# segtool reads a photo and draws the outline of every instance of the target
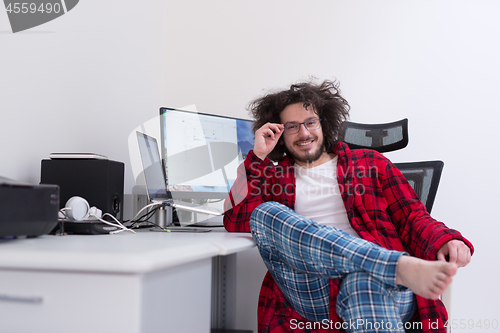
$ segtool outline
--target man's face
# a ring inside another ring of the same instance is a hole
[[[324,140],[321,125],[316,129],[312,129],[308,130],[304,124],[301,124],[298,132],[294,134],[290,134],[285,131],[282,136],[283,141],[287,149],[290,154],[300,166],[306,167],[310,167],[321,164],[321,159],[326,152],[324,152]],[[302,123],[310,120],[319,118],[312,106],[304,107],[304,102],[297,103],[288,105],[280,114],[281,123],[285,125]]]

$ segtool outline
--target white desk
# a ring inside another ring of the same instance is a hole
[[[115,235],[83,236],[44,236],[33,239],[23,239],[0,242],[0,332],[73,332],[150,332],[201,333],[210,331],[211,312],[212,258],[232,254],[254,248],[255,244],[250,235],[230,233],[221,230],[216,232],[202,233],[167,233],[144,231],[136,234],[126,233]]]

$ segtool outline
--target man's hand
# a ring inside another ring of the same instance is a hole
[[[261,159],[264,160],[271,151],[273,150],[284,131],[284,126],[281,124],[267,123],[264,125],[255,132],[255,140],[253,152],[257,156]]]
[[[459,240],[452,240],[444,244],[440,249],[437,254],[437,259],[441,261],[446,261],[446,256],[450,256],[448,262],[452,263],[456,263],[458,267],[464,267],[470,262],[471,258],[471,252],[469,247],[463,242]]]

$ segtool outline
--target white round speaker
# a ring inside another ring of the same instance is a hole
[[[89,203],[83,198],[78,196],[74,196],[69,199],[66,203],[65,208],[65,212],[67,216],[71,219],[78,221],[84,220],[89,217],[90,208]]]

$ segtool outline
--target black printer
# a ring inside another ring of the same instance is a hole
[[[56,185],[33,185],[15,181],[4,177],[0,177],[0,237],[13,236],[25,236],[32,237],[47,234],[52,231],[58,222],[59,200],[59,187]]]

